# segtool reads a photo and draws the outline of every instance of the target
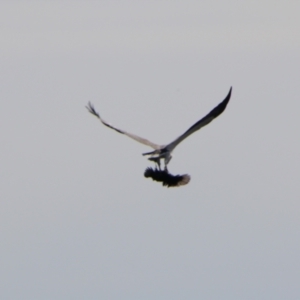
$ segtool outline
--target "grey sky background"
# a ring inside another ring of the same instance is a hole
[[[226,299],[230,300],[251,299],[300,299],[300,217],[299,154],[300,34],[300,1],[127,1],[0,1],[1,146],[0,191],[0,299],[7,299]],[[104,118],[114,125],[162,144],[170,142],[224,99],[230,87],[234,86],[232,98],[225,112],[212,123],[190,137],[177,147],[168,169],[174,174],[190,173],[192,181],[185,187],[168,189],[142,176],[145,168],[152,165],[140,153],[152,150],[105,127],[86,111],[85,106],[90,100]]]

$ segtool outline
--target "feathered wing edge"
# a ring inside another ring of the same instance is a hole
[[[95,109],[93,105],[89,102],[87,106],[86,107],[89,112],[95,116],[106,126],[118,132],[119,133],[123,134],[143,144],[151,147],[154,149],[160,149],[161,147],[161,146],[151,142],[148,140],[138,136],[122,130],[115,127],[111,125],[102,119],[99,114]]]
[[[178,144],[190,135],[196,131],[210,123],[214,119],[218,117],[225,109],[230,99],[231,95],[232,87],[231,87],[228,94],[224,100],[212,110],[208,114],[193,125],[185,132],[168,145],[164,146],[158,145],[148,140],[117,128],[111,125],[102,119],[91,103],[89,102],[86,107],[88,111],[99,119],[104,125],[108,127],[137,141],[143,144],[151,147],[156,150],[162,149],[166,149],[171,152]],[[151,152],[144,155],[151,154]]]
[[[231,95],[232,87],[231,87],[228,94],[224,100],[220,103],[205,116],[193,125],[185,132],[177,138],[172,142],[164,147],[164,148],[169,150],[170,151],[171,151],[182,141],[190,135],[196,131],[210,123],[210,122],[216,118],[221,114],[222,114],[226,107],[231,97]]]

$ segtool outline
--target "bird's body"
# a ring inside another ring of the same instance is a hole
[[[190,135],[201,128],[208,124],[214,119],[220,115],[225,109],[230,99],[231,95],[232,88],[230,88],[229,92],[225,99],[205,116],[193,125],[185,132],[169,144],[165,145],[160,145],[153,143],[148,140],[127,132],[119,129],[105,122],[95,110],[90,102],[87,107],[88,111],[94,115],[106,126],[137,141],[148,146],[153,147],[154,151],[143,153],[144,156],[151,156],[147,159],[156,163],[160,169],[161,164],[160,161],[164,159],[164,164],[165,170],[167,170],[167,166],[170,161],[172,157],[171,154],[177,145]]]

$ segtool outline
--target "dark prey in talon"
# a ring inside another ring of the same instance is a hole
[[[151,178],[155,181],[162,182],[163,187],[164,186],[171,187],[177,187],[188,184],[190,180],[190,176],[188,174],[180,175],[173,175],[164,170],[163,171],[156,168],[154,169],[153,169],[149,167],[144,171],[144,176],[147,178]]]
[[[167,172],[167,166],[172,158],[171,154],[175,147],[180,143],[186,138],[196,131],[197,131],[208,124],[213,120],[223,113],[229,101],[231,96],[232,89],[231,87],[228,93],[224,100],[220,103],[205,116],[193,125],[186,131],[169,144],[165,145],[159,145],[152,142],[146,139],[125,131],[117,128],[104,121],[99,114],[90,102],[86,107],[90,113],[97,117],[102,123],[104,125],[141,143],[145,145],[149,146],[155,150],[153,151],[142,154],[145,156],[149,156],[148,160],[153,161],[156,165],[158,169],[156,170],[163,172],[169,176],[174,176]],[[161,171],[161,160],[163,160],[164,164],[165,171]]]

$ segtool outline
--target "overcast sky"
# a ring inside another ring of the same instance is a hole
[[[0,1],[0,60],[1,64],[0,113],[1,162],[0,173],[0,298],[14,300],[141,299],[145,300],[186,299],[233,300],[300,299],[300,158],[299,128],[300,92],[300,4],[299,0],[221,1]],[[168,189],[143,176],[144,169],[152,164],[140,154],[152,150],[105,127],[84,108],[90,100],[104,119],[121,128],[142,136],[158,144],[169,143],[224,99],[232,85],[232,98],[225,112],[209,125],[191,136],[176,148],[168,169],[174,174],[190,173],[191,181],[184,187]]]

